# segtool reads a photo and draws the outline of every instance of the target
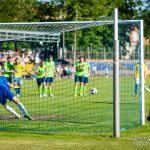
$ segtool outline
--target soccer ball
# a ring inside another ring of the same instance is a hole
[[[97,94],[97,89],[96,88],[92,88],[91,93],[92,94]]]

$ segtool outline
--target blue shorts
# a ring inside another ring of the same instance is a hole
[[[37,78],[37,82],[38,86],[39,86],[45,82],[45,77],[41,78]]]
[[[21,84],[22,77],[20,77],[14,76],[14,83],[18,85],[19,87]]]
[[[52,83],[53,81],[53,77],[47,77],[45,80],[46,83]]]
[[[84,83],[88,83],[88,77],[84,77]]]
[[[84,82],[84,76],[76,76],[75,74],[75,82]]]
[[[10,90],[8,87],[9,86],[4,85],[0,85],[0,92],[1,90],[0,95],[0,103],[4,105],[7,103],[7,99],[12,100],[13,100],[14,95],[15,96]]]

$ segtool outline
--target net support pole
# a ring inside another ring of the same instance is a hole
[[[76,62],[76,54],[77,40],[77,34],[75,29],[74,34],[74,66]],[[78,15],[78,10],[76,10],[76,21],[77,23]]]
[[[114,137],[118,138],[119,136],[120,138],[120,95],[119,74],[119,48],[118,31],[118,10],[119,9],[115,8],[114,13],[114,42],[113,59],[113,123]]]
[[[141,108],[140,115],[141,125],[145,125],[145,104],[144,89],[144,81],[145,83],[144,79],[145,81],[144,76],[144,45],[143,41],[144,33],[143,34],[144,29],[143,24],[143,20],[141,20],[140,23],[140,41],[141,39],[140,44],[140,51],[141,49],[140,56],[140,67],[141,65],[140,70],[141,73],[140,78],[141,83],[140,81],[141,87],[140,85],[141,89],[140,98]]]
[[[65,32],[63,32],[63,45],[62,54],[62,58],[65,59],[65,55],[64,57],[65,51]]]

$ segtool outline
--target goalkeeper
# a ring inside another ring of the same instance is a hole
[[[75,79],[75,83],[74,96],[77,96],[78,84],[79,81],[80,83],[79,96],[83,96],[83,90],[84,76],[86,68],[86,63],[84,62],[84,58],[82,55],[79,59],[79,60],[76,64],[76,68]]]

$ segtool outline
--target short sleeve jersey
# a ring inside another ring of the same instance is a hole
[[[13,68],[13,64],[6,62],[5,62],[3,66],[4,70],[3,76],[4,74],[4,76],[9,78],[10,76],[11,78],[11,72],[10,72]]]
[[[39,74],[36,75],[37,78],[43,78],[45,75],[45,66],[38,66],[37,70],[35,71]]]
[[[86,63],[85,72],[84,77],[89,77],[90,64],[87,62]]]
[[[47,77],[54,77],[55,66],[55,62],[53,61],[49,62],[45,62],[46,73],[47,72],[48,73]]]
[[[13,66],[14,72],[15,70],[14,76],[20,77],[21,75],[22,77],[22,70],[26,68],[20,63],[18,64],[14,64]]]
[[[84,76],[86,68],[86,63],[84,62],[77,62],[76,65],[76,76]]]

